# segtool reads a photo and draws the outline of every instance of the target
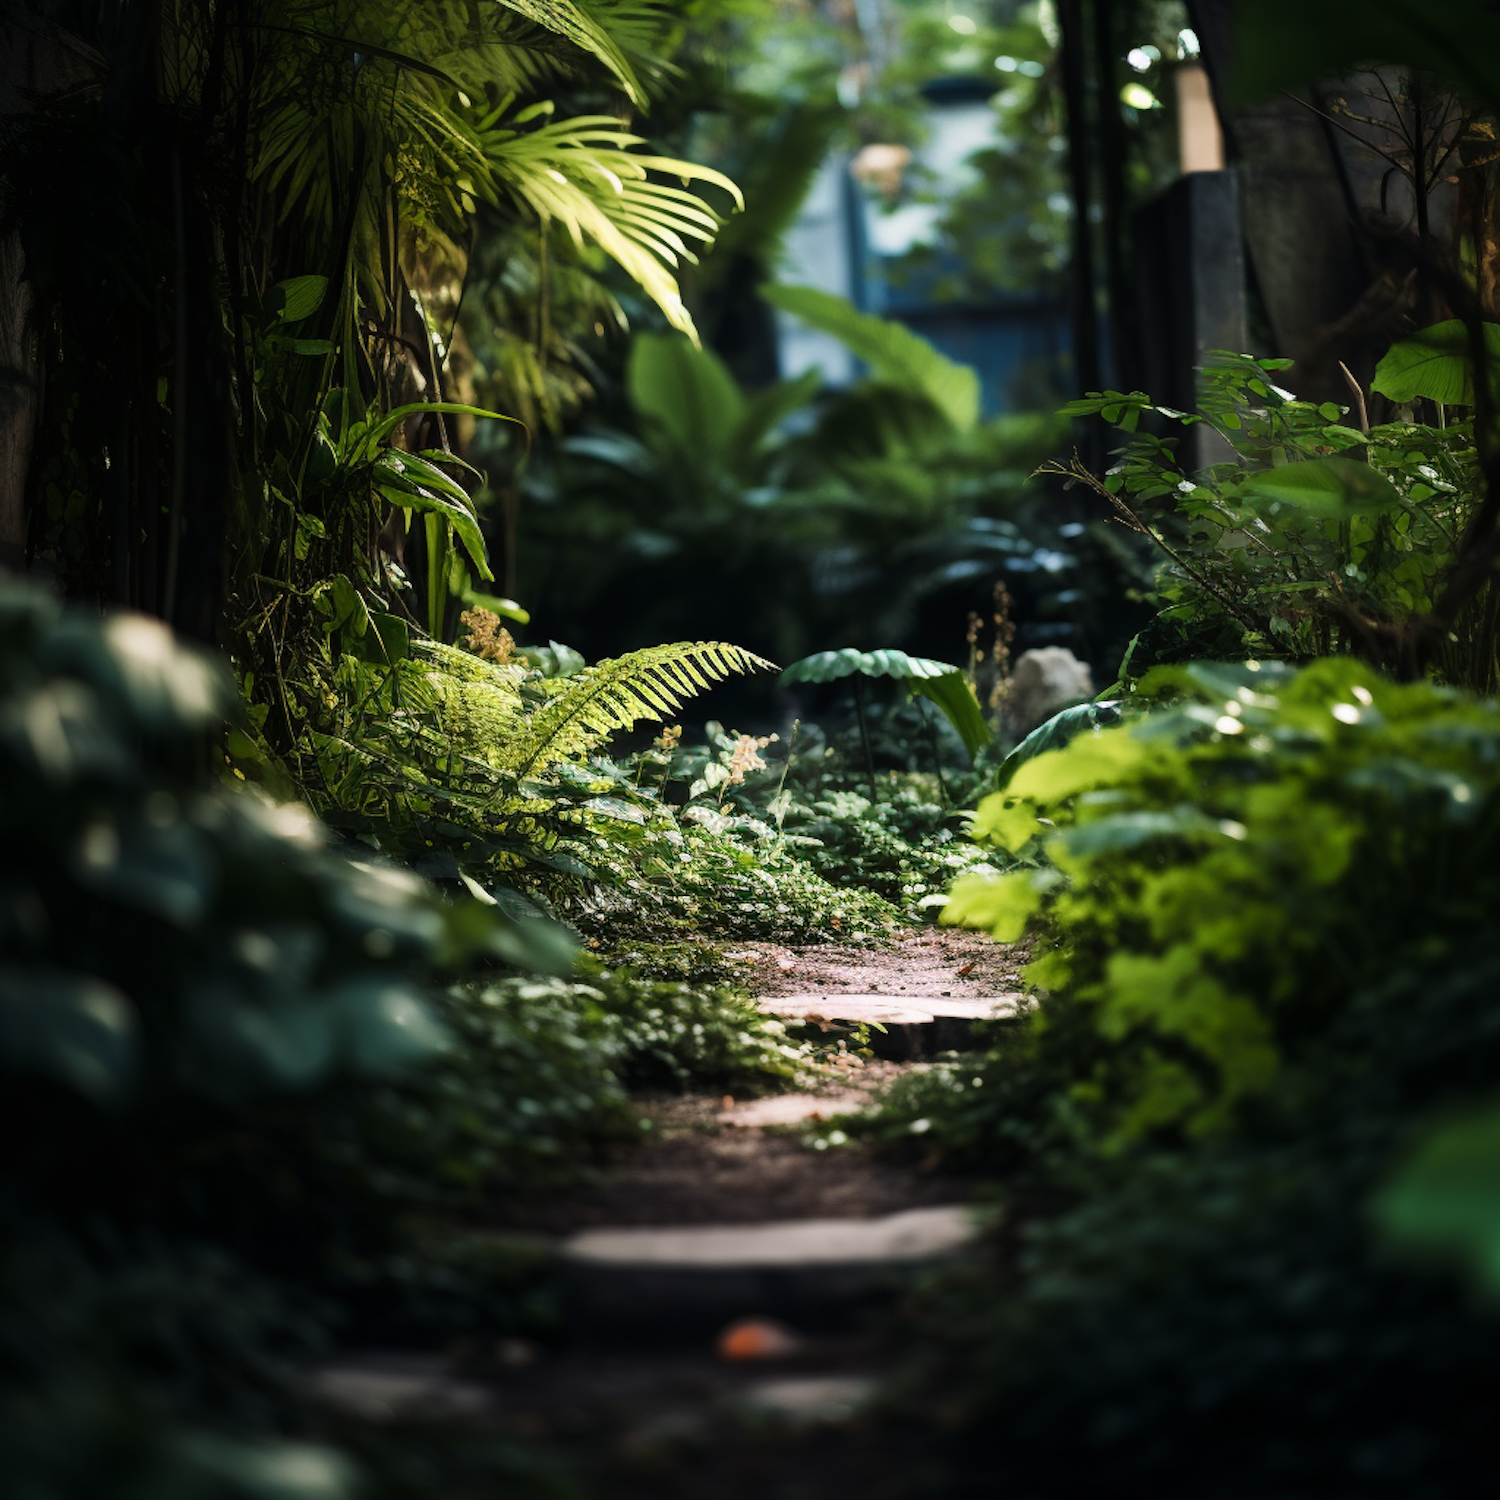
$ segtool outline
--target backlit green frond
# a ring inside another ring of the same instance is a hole
[[[507,120],[502,109],[481,124],[478,133],[494,179],[545,223],[560,225],[579,248],[592,241],[622,267],[660,307],[674,327],[696,338],[672,268],[696,260],[691,241],[701,246],[712,241],[720,220],[701,198],[678,184],[696,180],[720,188],[741,208],[744,203],[736,184],[719,172],[681,160],[636,154],[644,139],[621,128],[618,121],[609,116],[582,116],[521,130],[526,111]],[[674,181],[655,181],[650,173]]]
[[[504,769],[513,759],[507,748],[524,733],[524,706],[519,687],[527,672],[520,665],[497,665],[466,651],[431,640],[414,643],[413,656],[425,663],[424,686],[434,696],[437,720],[453,752],[485,762],[497,769]]]
[[[522,776],[543,765],[590,753],[616,731],[629,728],[641,719],[660,721],[677,711],[683,701],[732,674],[774,668],[773,664],[738,647],[718,642],[684,642],[643,649],[599,664],[574,677],[557,680],[552,699],[526,717],[519,740],[501,750],[513,771]]]

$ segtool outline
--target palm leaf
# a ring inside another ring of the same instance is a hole
[[[626,271],[665,313],[671,325],[697,339],[672,268],[697,260],[689,242],[705,245],[714,238],[720,219],[700,198],[685,188],[652,180],[651,173],[715,185],[743,206],[738,187],[720,172],[677,159],[636,154],[644,139],[621,128],[617,120],[604,116],[583,116],[522,131],[514,118],[505,124],[500,110],[479,127],[490,170],[506,191],[544,222],[559,224],[579,248],[592,241]]]
[[[605,24],[589,13],[589,8],[569,0],[498,0],[501,5],[521,16],[563,37],[604,64],[616,78],[632,103],[641,106],[646,102],[639,82],[629,62]]]

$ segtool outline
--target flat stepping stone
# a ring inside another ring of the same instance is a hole
[[[803,1094],[772,1096],[738,1103],[716,1115],[716,1123],[737,1128],[755,1128],[793,1126],[855,1112],[867,1106],[869,1097],[861,1093],[849,1092],[845,1094],[819,1096]]]
[[[781,1378],[752,1385],[741,1394],[740,1405],[757,1414],[770,1415],[796,1426],[843,1422],[854,1416],[872,1400],[879,1383],[871,1376],[825,1375]]]
[[[761,1008],[779,1018],[852,1022],[873,1022],[884,1025],[924,1024],[932,1020],[935,1013],[916,1001],[909,1002],[873,995],[845,996],[801,996],[781,997],[759,1001]]]
[[[776,1317],[800,1327],[837,1327],[875,1303],[919,1268],[960,1253],[978,1234],[977,1220],[966,1206],[917,1208],[876,1219],[808,1219],[744,1225],[706,1225],[584,1230],[564,1242],[561,1255],[577,1326],[601,1336],[622,1332],[661,1342],[700,1337],[737,1317]]]
[[[918,1058],[939,1051],[963,1047],[970,1040],[974,1023],[1016,1015],[1036,1005],[1034,999],[1020,991],[985,997],[915,996],[880,994],[806,994],[763,998],[757,1003],[764,1012],[786,1021],[873,1024],[869,1046],[879,1056],[898,1059]]]
[[[758,1268],[793,1269],[808,1266],[899,1263],[926,1260],[957,1250],[971,1241],[976,1231],[974,1215],[965,1205],[913,1209],[874,1219],[803,1219],[740,1225],[693,1225],[677,1227],[631,1227],[580,1231],[562,1244],[563,1259],[578,1264],[682,1269]]]
[[[493,1405],[492,1393],[486,1387],[456,1377],[442,1357],[395,1353],[371,1353],[344,1357],[316,1367],[307,1378],[308,1392],[319,1402],[370,1421],[397,1421],[419,1419],[470,1420],[486,1413]]]

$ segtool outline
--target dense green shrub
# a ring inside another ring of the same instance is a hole
[[[929,1310],[944,1351],[926,1378],[967,1435],[966,1462],[1024,1496],[1173,1494],[1182,1497],[1457,1495],[1495,1459],[1493,1333],[1456,1284],[1413,1273],[1407,1248],[1481,1265],[1487,1220],[1472,1127],[1439,1157],[1419,1149],[1435,1119],[1500,1089],[1500,944],[1491,916],[1500,888],[1500,711],[1432,684],[1394,685],[1347,659],[1293,671],[1268,665],[1162,668],[1141,684],[1156,711],[1029,761],[980,810],[976,831],[1013,865],[1005,875],[961,881],[947,914],[1012,939],[1032,930],[1051,944],[1027,973],[1046,992],[1036,1015],[1000,1026],[989,1050],[952,1059],[893,1094],[878,1132],[915,1150],[1009,1176],[1012,1217],[989,1264],[941,1294]],[[1423,1203],[1442,1205],[1419,1234],[1411,1220]]]
[[[469,1141],[422,1142],[420,1121],[381,1115],[383,1097],[442,1088],[430,1066],[452,1052],[458,1019],[433,1002],[428,986],[442,965],[527,955],[543,927],[514,921],[468,898],[453,902],[362,848],[345,853],[305,810],[216,784],[217,739],[234,696],[226,673],[145,617],[68,611],[40,591],[6,583],[0,598],[0,964],[0,1444],[19,1495],[97,1495],[104,1473],[117,1494],[332,1496],[344,1493],[350,1466],[321,1449],[245,1441],[285,1409],[287,1361],[317,1343],[340,1291],[339,1251],[355,1243],[372,1255],[396,1245],[403,1202],[382,1158],[393,1134],[408,1154]]]
[[[1280,1087],[1281,1069],[1323,1047],[1328,1028],[1353,1000],[1405,964],[1449,964],[1480,931],[1500,818],[1500,741],[1495,710],[1430,684],[1391,685],[1359,662],[1324,661],[1295,674],[1273,664],[1160,668],[1142,681],[1142,698],[1177,695],[1179,701],[1127,727],[1099,732],[1023,765],[1003,792],[981,804],[974,832],[1023,866],[997,878],[972,877],[956,886],[945,919],[987,928],[1011,940],[1037,915],[1062,942],[1028,971],[1033,982],[1089,1009],[1100,1058],[1069,1093],[1068,1107],[1111,1145],[1166,1134],[1204,1136],[1224,1130],[1252,1103]]]
[[[1097,391],[1067,405],[1064,415],[1100,418],[1126,439],[1102,480],[1078,463],[1045,465],[1099,494],[1127,528],[1155,542],[1163,559],[1156,581],[1161,610],[1147,633],[1148,651],[1166,660],[1189,656],[1276,657],[1297,661],[1348,651],[1388,670],[1410,672],[1426,648],[1419,638],[1436,617],[1483,501],[1485,485],[1472,414],[1474,395],[1463,327],[1449,322],[1397,344],[1380,363],[1373,387],[1409,407],[1418,396],[1437,397],[1438,425],[1399,420],[1371,425],[1334,403],[1299,400],[1275,381],[1292,362],[1216,350],[1204,373],[1204,392],[1195,414],[1153,404],[1144,392]],[[1492,585],[1481,571],[1479,584],[1446,621],[1429,659],[1448,681],[1489,692],[1499,683]],[[1185,464],[1173,428],[1210,430],[1223,460],[1196,471]]]

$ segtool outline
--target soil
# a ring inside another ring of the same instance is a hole
[[[741,971],[736,978],[758,996],[771,997],[810,994],[885,994],[915,998],[987,998],[1021,989],[1020,973],[1031,956],[1021,945],[1000,945],[984,934],[957,929],[925,928],[904,932],[891,946],[879,948],[832,945],[798,948],[763,942],[745,942],[727,949],[725,956]]]
[[[875,1217],[917,1207],[967,1201],[973,1189],[961,1180],[888,1161],[852,1142],[817,1150],[804,1143],[804,1134],[826,1140],[832,1127],[816,1123],[786,1130],[727,1126],[717,1118],[731,1101],[721,1097],[690,1096],[648,1102],[644,1108],[651,1125],[649,1138],[610,1165],[595,1184],[553,1195],[526,1196],[507,1205],[506,1226],[559,1235],[590,1227],[744,1223],[794,1219]],[[842,1072],[841,1080],[826,1090],[829,1116],[859,1108],[875,1086],[922,1064],[874,1063]]]
[[[783,1128],[752,1128],[725,1123],[735,1101],[717,1095],[661,1098],[644,1102],[643,1142],[622,1152],[593,1184],[555,1194],[526,1196],[503,1207],[507,1227],[559,1235],[591,1227],[742,1223],[792,1219],[874,1217],[916,1207],[968,1201],[974,1187],[963,1180],[888,1160],[853,1142],[810,1147],[834,1128],[815,1121]],[[740,943],[725,955],[744,971],[740,982],[761,997],[828,993],[979,999],[1016,991],[1029,953],[977,933],[930,928],[904,934],[890,947],[827,946],[796,948],[770,943]],[[801,1092],[827,1100],[829,1117],[860,1108],[874,1091],[924,1063],[850,1059],[816,1086]]]

